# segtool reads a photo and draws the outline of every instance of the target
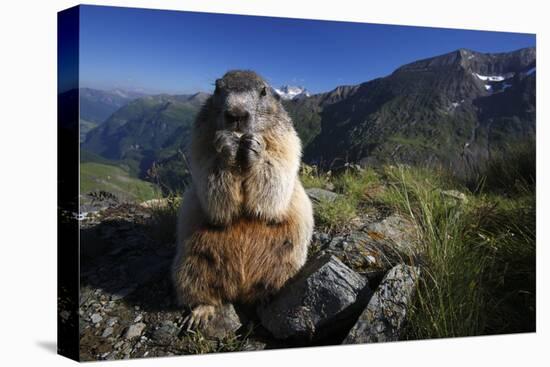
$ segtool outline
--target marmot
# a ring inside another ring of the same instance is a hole
[[[305,263],[314,223],[311,203],[298,177],[301,154],[301,143],[290,118],[272,88],[254,71],[228,71],[216,81],[215,92],[207,101],[196,119],[192,132],[190,150],[191,187],[186,191],[179,213],[177,235],[177,252],[173,265],[173,279],[179,304],[190,307],[191,312],[187,319],[187,327],[191,328],[209,320],[218,306],[231,302],[252,303],[263,300],[277,292]]]

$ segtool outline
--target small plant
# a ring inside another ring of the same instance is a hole
[[[338,195],[336,198],[329,200],[322,200],[314,206],[316,225],[322,230],[326,232],[336,232],[346,230],[351,226],[352,220],[356,218],[363,205],[370,199],[373,192],[373,188],[379,186],[380,182],[378,176],[374,170],[366,170],[362,169],[357,171],[346,170],[337,175],[333,176],[329,173],[319,173],[315,168],[312,172],[302,174],[308,177],[315,177],[320,178],[318,182],[330,183]]]
[[[347,170],[333,179],[334,183],[335,191],[344,195],[357,204],[361,201],[368,199],[371,189],[380,184],[378,176],[374,170],[370,169],[362,169],[359,171],[355,172],[351,170]]]

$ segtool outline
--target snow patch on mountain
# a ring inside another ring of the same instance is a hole
[[[488,76],[482,75],[475,73],[473,73],[475,76],[481,80],[486,81],[494,81],[498,82],[507,79],[505,76],[500,75],[496,75]]]
[[[297,98],[307,97],[311,96],[310,95],[309,91],[303,87],[299,86],[292,86],[286,85],[279,88],[274,88],[274,90],[282,99],[289,100]]]

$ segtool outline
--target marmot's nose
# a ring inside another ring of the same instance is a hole
[[[225,119],[228,124],[236,124],[234,123],[241,124],[247,122],[250,116],[249,112],[242,108],[238,108],[234,107],[236,108],[227,109],[225,112]]]

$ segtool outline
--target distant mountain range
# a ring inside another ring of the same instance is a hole
[[[117,89],[107,91],[89,88],[80,88],[80,109],[81,119],[98,124],[102,124],[113,113],[125,105],[132,100],[146,96],[144,93],[134,92]]]
[[[113,113],[133,100],[145,96],[144,93],[135,92],[116,89],[107,91],[89,88],[80,88],[80,122],[81,142],[85,139],[86,135],[89,131],[105,122]]]
[[[498,154],[511,145],[526,141],[534,141],[536,109],[535,101],[536,53],[533,47],[512,52],[491,54],[462,49],[446,54],[414,62],[400,67],[390,75],[357,85],[340,86],[329,92],[312,95],[303,87],[284,86],[275,90],[280,95],[287,110],[293,119],[304,146],[304,161],[328,167],[354,161],[365,165],[400,162],[412,164],[442,165],[460,173],[486,161],[492,154]],[[81,119],[101,121],[101,117],[108,116],[88,133],[81,145],[83,149],[113,160],[125,161],[137,175],[144,176],[156,161],[157,168],[168,167],[165,174],[183,167],[178,151],[184,151],[192,123],[209,94],[141,96],[112,92],[105,94],[87,89],[81,96]],[[170,181],[179,181],[183,175],[177,175]]]

